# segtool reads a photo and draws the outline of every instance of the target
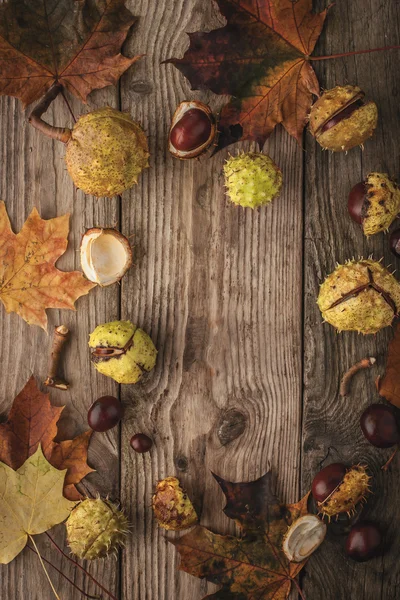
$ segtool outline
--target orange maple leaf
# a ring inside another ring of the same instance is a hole
[[[65,480],[64,489],[64,495],[71,500],[76,500],[81,497],[75,486],[88,474],[94,471],[87,465],[87,453],[92,430],[87,431],[73,439],[55,443],[54,439],[58,433],[57,424],[64,407],[55,407],[50,402],[49,394],[42,393],[37,387],[33,375],[15,399],[6,422],[0,425],[0,461],[17,470],[30,456],[34,454],[40,443],[45,457],[54,467],[61,470],[68,469]]]
[[[400,324],[398,324],[395,331],[395,335],[389,346],[386,368],[385,375],[377,381],[377,386],[379,394],[398,408],[400,408]]]
[[[59,83],[84,102],[91,91],[116,83],[124,71],[141,57],[127,58],[119,52],[135,19],[131,13],[125,6],[125,0],[94,0],[89,4],[72,0],[55,1],[33,0],[9,0],[0,6],[0,94],[18,97],[25,106],[42,97],[55,82]]]
[[[74,303],[81,296],[86,294],[96,285],[86,280],[81,272],[62,272],[54,266],[56,261],[65,251],[68,244],[69,214],[48,220],[41,219],[35,207],[18,234],[13,234],[4,202],[0,202],[0,298],[7,312],[17,312],[28,324],[39,325],[46,330],[47,323],[46,308],[74,309]]]
[[[216,0],[227,21],[225,26],[207,33],[198,32],[189,34],[190,46],[182,59],[169,59],[189,80],[193,89],[207,88],[218,94],[230,94],[232,98],[222,111],[219,123],[220,136],[218,146],[221,148],[240,139],[256,140],[262,146],[277,124],[281,123],[289,133],[300,142],[302,134],[312,102],[312,95],[319,95],[318,80],[308,59],[314,48],[323,27],[327,11],[317,14],[312,13],[312,0]]]

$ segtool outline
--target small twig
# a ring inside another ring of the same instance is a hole
[[[103,586],[83,567],[77,562],[65,553],[50,535],[48,532],[45,532],[47,536],[58,551],[66,558],[77,568],[78,568],[90,579],[105,593],[113,600],[119,600],[113,595]]]
[[[41,117],[47,110],[53,101],[58,95],[62,89],[61,84],[54,84],[48,91],[42,99],[32,111],[27,121],[34,127],[49,137],[67,144],[71,136],[71,130],[67,128],[62,128],[53,126],[44,121]]]
[[[399,451],[400,447],[398,445],[387,461],[381,468],[382,470],[387,471],[390,465],[394,459],[396,455]]]
[[[83,590],[76,584],[55,565],[48,560],[42,556],[42,561],[44,562],[53,568],[65,579],[76,589],[84,596],[91,600],[101,600],[101,597],[96,595],[97,596],[90,595]],[[30,550],[36,554],[35,550],[30,546],[28,544],[26,547]]]
[[[369,357],[363,359],[350,368],[344,375],[341,381],[340,388],[340,396],[345,397],[349,395],[350,391],[351,380],[356,373],[360,370],[370,368],[376,363],[376,359],[373,357]]]
[[[70,387],[68,383],[57,375],[61,356],[62,350],[69,336],[69,330],[66,326],[63,325],[55,327],[49,366],[48,375],[44,383],[44,385],[62,390],[66,390]]]

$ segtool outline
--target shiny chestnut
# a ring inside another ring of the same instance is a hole
[[[397,258],[400,258],[400,229],[395,229],[392,233],[390,237],[390,243],[389,241],[391,253],[392,252]]]
[[[359,562],[364,562],[378,555],[382,545],[382,536],[380,530],[374,523],[368,522],[360,522],[353,526],[346,540],[346,552],[349,557]]]
[[[178,106],[173,117],[169,134],[169,149],[172,155],[181,159],[188,159],[197,157],[207,150],[214,141],[217,133],[215,119],[210,108],[206,105],[197,101],[185,101]]]
[[[312,495],[317,502],[324,502],[342,482],[348,469],[343,463],[333,463],[322,469],[319,473],[318,472],[315,476],[312,483]]]

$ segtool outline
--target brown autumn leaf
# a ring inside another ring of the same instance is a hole
[[[32,375],[28,382],[15,399],[6,422],[0,425],[0,461],[17,470],[30,456],[34,454],[40,444],[45,457],[54,467],[60,470],[68,469],[64,484],[64,495],[71,500],[79,499],[80,495],[75,486],[88,474],[94,471],[87,465],[87,455],[89,442],[92,432],[89,430],[71,440],[56,442],[54,440],[58,433],[57,424],[64,407],[55,407],[50,402],[49,394],[42,393],[37,387],[35,379]]]
[[[121,47],[135,19],[131,13],[125,6],[125,0],[19,0],[9,0],[0,5],[0,94],[18,97],[25,106],[41,98],[54,83],[59,83],[83,102],[92,90],[115,84],[125,70],[141,57],[127,58],[120,53]]]
[[[35,207],[18,234],[13,233],[4,202],[0,202],[0,298],[4,305],[7,313],[16,312],[29,324],[38,325],[46,330],[47,323],[46,308],[74,309],[74,303],[79,297],[88,293],[97,284],[87,281],[81,272],[62,272],[54,266],[56,261],[66,250],[68,244],[69,214],[48,220],[41,219]]]
[[[173,58],[166,61],[174,64],[189,80],[193,89],[209,89],[218,94],[228,94],[232,96],[230,102],[223,108],[219,124],[220,135],[218,147],[222,148],[240,139],[255,140],[262,146],[277,124],[281,123],[289,133],[300,142],[312,102],[312,95],[319,95],[319,83],[308,59],[313,51],[324,24],[327,11],[317,14],[312,13],[312,0],[218,0],[218,6],[228,22],[225,26],[207,33],[199,32],[189,34],[190,46],[182,59]]]
[[[270,490],[271,472],[251,483],[232,483],[216,477],[227,499],[227,504],[224,511],[230,518],[234,518],[241,528],[243,536],[240,538],[215,534],[204,527],[198,526],[182,537],[172,541],[181,556],[180,569],[188,573],[222,586],[218,592],[206,597],[216,600],[230,599],[245,600],[284,600],[288,597],[293,582],[305,563],[290,563],[282,550],[283,539],[289,525],[307,512],[308,494],[297,504],[284,505],[280,503]]]
[[[385,375],[376,381],[379,394],[398,408],[400,408],[400,323],[396,326],[394,338],[389,345]]]

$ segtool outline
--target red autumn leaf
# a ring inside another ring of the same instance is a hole
[[[319,95],[318,81],[308,59],[312,52],[322,30],[327,11],[317,14],[312,13],[312,0],[216,0],[227,21],[225,26],[207,33],[198,32],[189,34],[190,46],[182,59],[173,58],[166,61],[173,63],[189,80],[193,89],[209,89],[218,94],[230,94],[232,98],[222,111],[219,126],[220,132],[219,149],[240,139],[255,140],[262,146],[277,124],[281,123],[289,133],[300,142],[312,102],[312,95]]]
[[[217,592],[207,597],[216,600],[230,599],[245,600],[261,599],[266,600],[285,600],[289,595],[293,581],[306,562],[298,563],[289,562],[282,549],[283,539],[289,525],[307,512],[308,494],[299,503],[288,505],[280,504],[270,490],[271,474],[267,474],[251,483],[232,483],[216,477],[227,498],[227,504],[224,511],[228,516],[235,519],[242,529],[242,537],[224,536],[216,534],[199,525],[181,538],[172,541],[181,555],[180,569],[195,576],[204,578],[223,587]]]
[[[38,325],[45,329],[47,324],[46,308],[74,309],[74,303],[79,297],[88,293],[95,285],[84,278],[82,272],[62,272],[54,266],[56,261],[65,251],[68,244],[69,214],[48,220],[41,219],[35,207],[18,234],[13,233],[4,202],[0,202],[0,299],[3,303],[7,312],[16,312],[29,324]]]
[[[41,443],[43,453],[48,461],[56,468],[61,470],[68,469],[65,480],[64,495],[71,500],[79,499],[80,495],[75,486],[88,474],[94,470],[87,465],[87,452],[92,431],[87,431],[74,439],[60,442],[53,441],[57,434],[57,424],[64,407],[55,407],[50,403],[49,394],[43,394],[37,387],[33,375],[15,399],[6,422],[0,425],[0,461],[16,470],[35,452]]]
[[[395,331],[395,336],[389,345],[387,361],[385,375],[377,381],[377,386],[379,394],[398,408],[400,408],[400,324],[398,324]]]
[[[25,106],[42,97],[56,81],[84,102],[92,90],[115,84],[124,71],[141,57],[128,58],[121,55],[120,50],[135,19],[125,5],[125,0],[92,0],[91,2],[72,0],[10,0],[0,5],[0,94],[18,97]]]

